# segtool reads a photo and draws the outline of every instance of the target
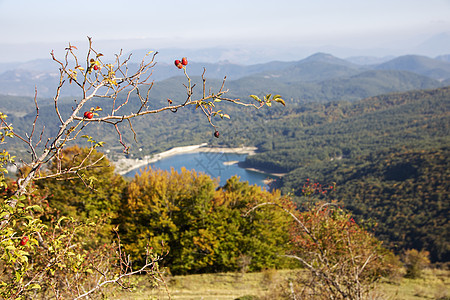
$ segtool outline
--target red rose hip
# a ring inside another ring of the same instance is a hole
[[[219,131],[216,130],[214,133],[214,137],[219,138]]]
[[[91,119],[93,118],[93,113],[89,111],[86,111],[84,114],[84,118]]]
[[[183,65],[181,61],[177,59],[177,60],[174,61],[174,63],[177,68],[182,69],[183,67]]]
[[[22,237],[22,238],[20,242],[20,245],[25,246],[27,243],[29,239],[27,236],[26,236]]]
[[[187,58],[185,57],[183,57],[181,61],[181,64],[185,66],[188,64]]]

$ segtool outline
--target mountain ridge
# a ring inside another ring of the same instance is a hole
[[[407,55],[395,58],[389,61],[376,66],[376,69],[393,70],[402,70],[409,71],[423,75],[434,79],[441,80],[445,80],[450,78],[450,62],[434,59],[429,58],[425,56],[413,55]]]
[[[268,63],[247,66],[223,62],[213,64],[189,62],[188,71],[191,77],[199,77],[204,71],[206,79],[211,81],[222,80],[226,77],[231,86],[237,87],[238,91],[231,91],[237,98],[257,93],[277,93],[293,99],[304,99],[301,101],[318,101],[353,100],[393,91],[405,91],[410,89],[434,88],[446,85],[450,80],[450,63],[441,60],[415,55],[402,56],[377,65],[359,65],[326,53],[319,52],[298,61],[290,62],[273,61]],[[58,83],[59,71],[37,71],[43,65],[49,61],[37,61],[39,62],[18,65],[18,69],[10,70],[0,74],[0,94],[22,96],[34,96],[36,86],[39,97],[53,97]],[[171,78],[182,76],[182,72],[171,64],[157,63],[154,68],[152,76],[156,86]],[[76,86],[72,85],[63,91],[65,96],[73,97],[78,95]],[[136,64],[129,64],[129,73],[138,68]],[[337,94],[330,94],[336,89],[343,98],[339,99]],[[21,67],[29,66],[27,71]],[[365,84],[359,88],[357,84]],[[382,74],[386,74],[384,80]],[[358,92],[361,88],[364,92]]]

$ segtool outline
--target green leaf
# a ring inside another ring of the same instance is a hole
[[[59,225],[63,220],[68,219],[67,217],[63,216],[61,217],[60,217],[57,223]]]
[[[41,286],[39,284],[35,283],[33,284],[32,284],[28,287],[31,289],[41,289]]]
[[[28,257],[24,255],[19,257],[20,261],[20,262],[24,263],[28,263]]]
[[[30,210],[34,210],[39,212],[43,212],[44,211],[42,207],[38,205],[32,205],[34,206],[30,206],[25,209]]]
[[[11,245],[7,246],[6,245],[5,249],[11,251],[13,251],[17,248],[15,246]]]

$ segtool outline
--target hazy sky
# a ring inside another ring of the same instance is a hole
[[[28,59],[35,57],[48,57],[49,50],[73,43],[85,43],[87,36],[92,36],[94,41],[103,42],[106,47],[122,48],[127,51],[137,48],[186,47],[194,48],[220,46],[256,46],[278,48],[330,45],[342,47],[381,48],[391,45],[395,47],[414,45],[435,34],[443,32],[450,32],[450,0],[284,0],[260,1],[230,0],[225,1],[197,0],[164,0],[156,1],[144,0],[110,1],[96,0],[0,0],[0,62]]]

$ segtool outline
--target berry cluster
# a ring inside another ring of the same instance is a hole
[[[181,61],[177,59],[174,63],[176,67],[179,67],[177,68],[181,69],[188,64],[187,58],[185,57],[184,56],[181,60]]]
[[[94,115],[93,114],[91,111],[88,111],[84,112],[84,118],[88,119],[92,119]]]

